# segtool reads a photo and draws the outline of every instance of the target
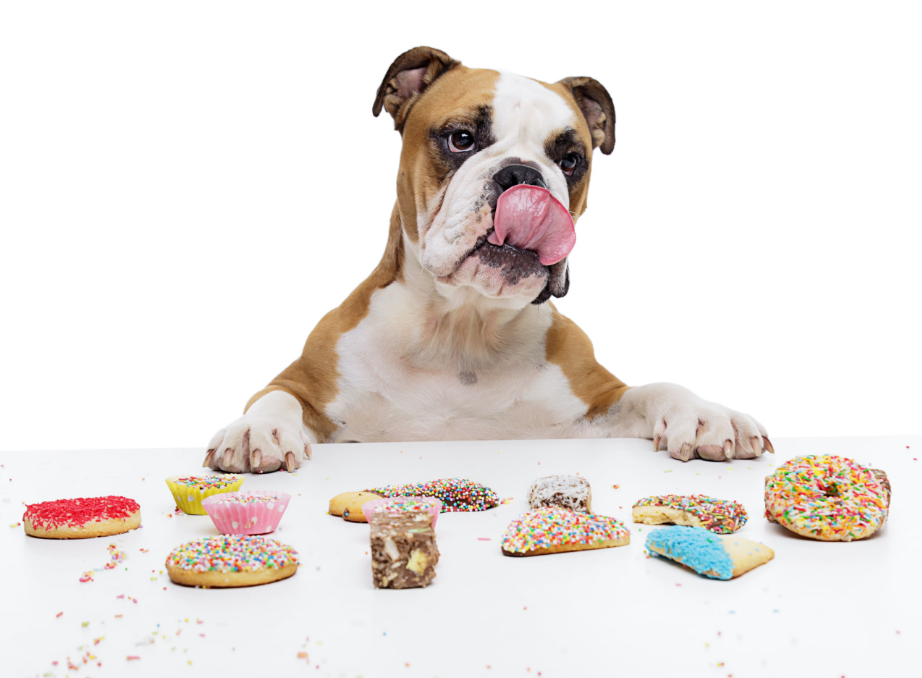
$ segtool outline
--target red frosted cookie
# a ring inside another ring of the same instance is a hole
[[[22,519],[26,533],[35,537],[57,539],[73,539],[109,536],[126,532],[139,527],[141,519],[139,504],[134,500],[118,496],[58,500],[28,505]]]

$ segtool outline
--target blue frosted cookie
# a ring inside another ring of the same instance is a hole
[[[721,536],[699,527],[674,526],[655,530],[647,536],[645,547],[649,553],[666,557],[694,570],[700,574],[710,578],[726,580],[739,576],[773,559],[774,551],[763,544],[740,538],[733,535]]]

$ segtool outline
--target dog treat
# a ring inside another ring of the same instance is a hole
[[[509,556],[531,556],[573,551],[598,549],[624,545],[630,542],[630,531],[619,521],[610,517],[568,510],[553,506],[536,509],[512,521],[506,531],[501,546],[503,554]]]
[[[340,494],[331,499],[329,505],[329,514],[335,516],[340,516],[345,520],[352,522],[367,522],[366,518],[361,509],[362,505],[370,501],[382,498],[381,495],[373,492],[364,491],[362,492],[348,492]]]
[[[741,504],[735,501],[718,499],[701,495],[683,496],[671,495],[648,497],[640,500],[632,506],[633,522],[651,525],[668,523],[687,526],[701,527],[717,534],[730,534],[744,526],[748,520],[747,512]]]
[[[700,574],[710,578],[725,580],[737,577],[765,563],[774,558],[774,551],[763,544],[732,536],[720,536],[698,527],[675,526],[657,529],[646,537],[646,551],[666,557],[694,570]]]
[[[850,541],[866,538],[882,527],[888,516],[891,493],[890,483],[885,472],[864,467],[849,459],[832,455],[813,455],[794,458],[780,467],[770,476],[766,478],[765,491],[766,518],[802,536],[823,541]]]
[[[371,492],[384,497],[411,496],[422,497],[432,497],[440,499],[443,503],[442,512],[465,512],[486,510],[497,506],[499,499],[497,494],[491,489],[469,480],[452,478],[438,480],[422,483],[369,489],[365,492]]]
[[[440,558],[429,514],[418,512],[399,514],[384,511],[372,513],[370,517],[370,537],[373,581],[376,588],[386,588],[401,589],[427,586],[436,577],[435,566]]]
[[[258,490],[224,493],[205,498],[202,505],[220,532],[224,534],[265,534],[273,532],[277,527],[290,501],[290,495],[282,492]]]
[[[118,496],[58,500],[28,505],[22,519],[26,534],[36,537],[54,539],[75,539],[101,537],[124,533],[137,528],[141,521],[139,504],[134,500]]]
[[[165,563],[171,580],[176,583],[189,586],[216,587],[243,587],[271,583],[294,575],[299,565],[298,553],[291,547],[270,539],[254,536],[221,535],[216,537],[203,538],[191,541],[173,549]]]
[[[548,506],[556,506],[574,511],[591,512],[591,489],[588,481],[580,476],[570,475],[556,475],[537,479],[532,484],[529,491],[529,505],[531,509],[535,509]]]
[[[197,476],[174,476],[166,480],[177,506],[187,514],[204,515],[207,513],[201,503],[203,499],[217,494],[237,491],[244,481],[244,477],[236,474],[219,474],[221,475]]]

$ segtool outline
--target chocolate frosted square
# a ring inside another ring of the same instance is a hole
[[[430,514],[422,512],[396,515],[382,512],[373,514],[370,518],[370,536],[373,580],[375,587],[401,589],[427,586],[436,576],[435,569],[439,556]]]

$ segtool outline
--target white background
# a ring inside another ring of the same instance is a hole
[[[310,328],[372,270],[384,247],[401,142],[389,118],[370,115],[375,91],[390,61],[417,43],[437,46],[468,65],[505,69],[547,81],[588,74],[606,85],[617,105],[617,144],[613,156],[596,155],[588,211],[579,224],[570,294],[557,305],[588,332],[604,365],[630,384],[671,380],[759,418],[774,437],[919,433],[919,235],[922,228],[922,116],[920,7],[895,3],[647,3],[624,6],[609,1],[572,3],[169,3],[4,3],[0,12],[0,449],[196,446],[239,413],[247,399],[297,356]]]

